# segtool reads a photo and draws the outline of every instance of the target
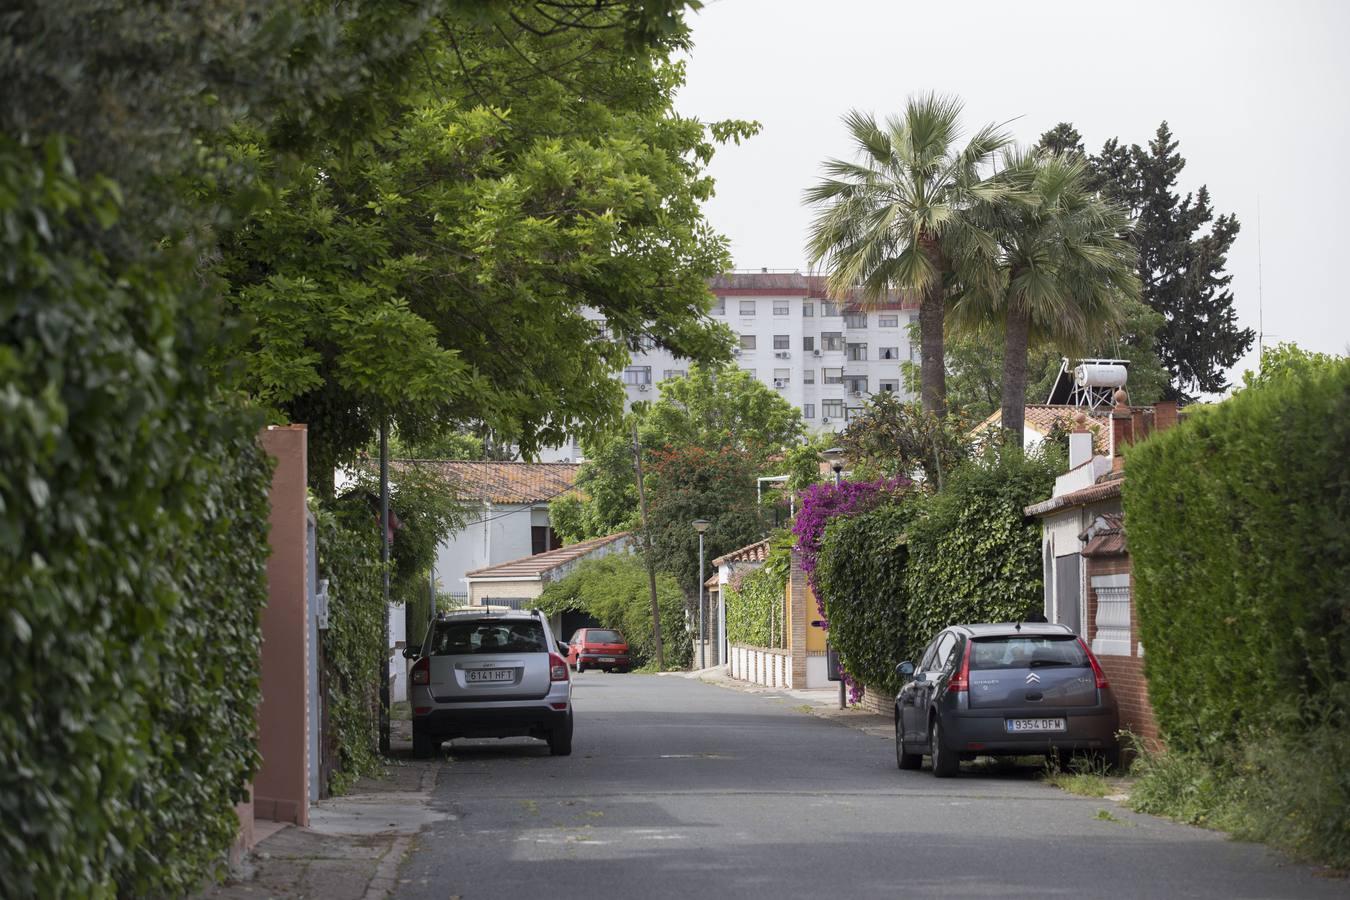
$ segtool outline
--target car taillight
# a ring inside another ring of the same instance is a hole
[[[962,659],[957,671],[948,682],[947,690],[960,692],[969,690],[969,677],[970,647],[969,641],[962,650]]]
[[[411,683],[415,685],[428,685],[430,680],[429,663],[429,657],[423,657],[416,662],[411,670]]]
[[[1105,689],[1111,687],[1098,660],[1081,637],[1079,637],[1078,642],[1086,654],[1094,673],[1097,689]]]
[[[559,655],[551,652],[549,656],[550,662],[550,678],[552,682],[564,681],[568,681],[570,676],[568,666],[564,658]]]

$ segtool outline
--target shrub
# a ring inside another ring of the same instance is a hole
[[[549,585],[539,599],[539,608],[550,613],[572,610],[584,611],[596,619],[603,627],[617,629],[627,637],[634,667],[641,666],[654,659],[655,649],[651,619],[650,592],[647,570],[640,556],[628,553],[615,553],[596,559],[585,560],[564,578]],[[668,668],[683,668],[689,664],[692,653],[692,642],[685,625],[685,607],[683,593],[670,575],[657,573],[657,590],[665,663]]]
[[[232,805],[243,798],[258,761],[254,741],[260,608],[265,600],[269,467],[254,438],[260,423],[206,383],[202,361],[216,334],[189,255],[166,250],[139,262],[115,262],[96,243],[118,216],[117,190],[106,181],[78,182],[60,141],[33,149],[0,138],[0,438],[0,703],[0,867],[6,896],[159,896],[184,894],[221,865],[239,826]]]
[[[770,551],[764,564],[723,586],[727,633],[729,643],[767,648],[780,647],[785,645],[783,608],[791,562],[791,537],[781,533],[772,542]]]

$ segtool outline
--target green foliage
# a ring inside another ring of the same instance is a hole
[[[705,170],[714,150],[704,123],[675,115],[671,103],[684,74],[671,57],[681,43],[670,37],[636,55],[628,48],[621,9],[609,4],[584,28],[531,29],[512,20],[464,13],[433,19],[418,46],[418,58],[382,129],[359,140],[319,141],[298,167],[278,155],[260,130],[240,128],[231,149],[236,163],[285,181],[273,205],[228,233],[221,270],[232,281],[231,301],[253,325],[242,355],[248,387],[283,416],[309,423],[314,487],[368,443],[383,415],[413,444],[473,422],[526,453],[612,425],[621,411],[622,387],[610,377],[646,339],[695,361],[726,358],[730,335],[705,316],[712,302],[705,281],[728,266],[725,240],[709,231],[700,206],[712,193]],[[744,136],[755,126],[731,123],[729,134]]]
[[[104,178],[80,181],[60,139],[29,147],[0,137],[0,453],[6,461],[0,480],[0,838],[0,867],[9,897],[184,895],[220,865],[238,827],[232,804],[243,799],[258,761],[253,741],[259,613],[264,600],[269,466],[253,439],[261,421],[220,396],[201,376],[201,358],[214,333],[194,286],[190,256],[168,250],[136,261],[109,252],[128,236],[118,221],[119,190]]]
[[[1246,371],[1243,376],[1243,387],[1247,388],[1293,378],[1314,377],[1320,372],[1333,370],[1345,361],[1345,357],[1302,350],[1293,342],[1281,342],[1277,346],[1264,349],[1258,372]]]
[[[770,551],[763,565],[723,586],[727,636],[730,643],[766,648],[783,648],[786,644],[784,630],[784,604],[791,563],[792,536],[788,533],[781,533],[773,539]]]
[[[588,440],[584,444],[585,461],[578,471],[575,493],[569,493],[552,501],[550,505],[550,523],[566,544],[636,528],[639,521],[639,506],[631,430],[633,423],[640,420],[642,413],[639,409],[625,416],[623,427]]]
[[[647,571],[640,557],[629,553],[616,553],[595,559],[586,560],[562,579],[547,586],[539,601],[539,607],[549,613],[579,609],[591,615],[604,627],[618,629],[627,638],[636,667],[654,659],[655,652]],[[684,668],[689,664],[692,651],[691,638],[685,626],[685,608],[684,595],[677,583],[668,575],[658,574],[657,593],[665,662],[668,668]]]
[[[747,371],[733,365],[710,367],[694,364],[686,376],[666,380],[660,384],[660,398],[643,421],[642,435],[644,446],[697,446],[709,450],[732,449],[749,455],[757,461],[799,441],[805,429],[799,410]]]
[[[836,438],[831,434],[819,434],[789,448],[784,455],[782,474],[788,475],[788,480],[783,487],[785,491],[796,493],[823,480],[820,464],[824,458],[823,453],[834,446]]]
[[[1152,704],[1169,748],[1202,752],[1248,739],[1249,730],[1266,722],[1271,711],[1296,707],[1303,713],[1334,711],[1343,729],[1350,711],[1350,500],[1350,360],[1291,370],[1245,389],[1219,405],[1195,409],[1181,425],[1127,450],[1128,479],[1123,490],[1139,618]]]
[[[917,491],[858,515],[838,517],[828,525],[815,571],[816,592],[830,626],[830,641],[839,651],[844,669],[854,681],[893,695],[900,687],[894,670],[913,643],[908,618],[910,612],[909,589],[906,577],[910,553],[907,535],[917,512]]]
[[[1056,453],[1023,455],[1018,447],[992,453],[957,470],[942,491],[927,500],[923,515],[915,520],[909,531],[910,551],[908,589],[910,642],[907,649],[912,659],[938,630],[958,622],[1017,621],[1041,607],[1043,592],[1040,523],[1025,518],[1022,509],[1050,495],[1056,475],[1063,470],[1064,459]]]
[[[912,477],[921,472],[927,485],[940,489],[945,479],[973,451],[973,443],[967,432],[970,426],[965,418],[955,413],[940,417],[925,410],[917,403],[906,403],[893,393],[881,392],[868,399],[861,414],[852,418],[845,430],[838,438],[839,444],[845,451],[851,470],[857,478],[905,476]]]
[[[730,449],[710,451],[697,447],[653,451],[649,457],[649,524],[653,545],[652,552],[656,568],[673,576],[689,597],[697,597],[698,585],[709,573],[699,571],[699,539],[691,523],[700,518],[711,523],[703,536],[705,566],[719,556],[763,538],[768,529],[756,496],[756,469],[747,454]]]

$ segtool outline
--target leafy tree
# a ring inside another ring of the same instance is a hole
[[[861,414],[854,417],[839,438],[839,444],[844,449],[855,477],[860,479],[901,476],[909,478],[921,472],[925,483],[935,489],[940,489],[946,478],[960,462],[970,457],[974,447],[968,432],[971,423],[954,413],[939,418],[917,404],[903,402],[893,393],[885,392],[871,396]]]
[[[992,325],[1002,333],[1004,345],[1001,385],[1002,426],[1020,447],[1023,439],[1029,345],[1052,341],[1079,349],[1119,326],[1121,299],[1138,296],[1134,252],[1123,239],[1130,226],[1122,208],[1099,200],[1086,187],[1086,165],[1081,159],[1050,154],[1021,155],[1010,151],[1004,158],[1005,166],[999,177],[1012,185],[1019,198],[1018,203],[978,204],[967,214],[995,239],[990,252],[969,255],[960,261],[962,287],[949,317],[956,326],[976,330]]]
[[[713,153],[713,138],[741,138],[755,129],[747,123],[704,124],[674,115],[670,104],[683,72],[670,56],[685,46],[683,33],[660,36],[652,47],[635,51],[621,30],[622,8],[610,4],[586,27],[547,30],[466,13],[436,18],[417,47],[420,61],[392,105],[385,128],[357,141],[319,141],[293,171],[258,130],[239,129],[233,149],[237,163],[286,180],[275,204],[230,232],[221,269],[231,279],[233,308],[253,324],[242,353],[248,388],[281,417],[310,423],[315,490],[326,491],[326,472],[356,455],[387,416],[413,445],[461,424],[478,423],[527,454],[572,435],[596,433],[617,418],[623,391],[608,375],[622,366],[638,342],[649,339],[690,359],[726,358],[729,336],[704,316],[711,302],[705,280],[728,265],[725,241],[709,230],[699,206],[712,192],[704,170]]]
[[[1238,328],[1225,260],[1241,226],[1232,214],[1215,215],[1206,185],[1182,197],[1173,191],[1186,162],[1178,151],[1178,144],[1164,120],[1145,148],[1135,144],[1126,147],[1112,137],[1098,154],[1086,158],[1096,186],[1106,197],[1126,205],[1138,222],[1132,239],[1138,249],[1142,301],[1165,318],[1157,337],[1157,352],[1171,376],[1167,397],[1192,400],[1196,392],[1219,393],[1229,386],[1224,373],[1249,349],[1255,336],[1250,328]],[[1071,125],[1064,122],[1042,135],[1040,145],[1055,152],[1083,155],[1082,139]]]
[[[565,543],[572,543],[621,531],[637,529],[639,522],[639,508],[631,433],[632,424],[641,419],[641,410],[634,410],[623,420],[630,427],[602,435],[583,443],[585,460],[578,472],[575,491],[550,502],[550,523]]]
[[[975,202],[995,203],[1009,194],[1005,183],[982,178],[981,169],[1012,139],[993,125],[986,125],[960,150],[956,146],[962,102],[954,98],[929,95],[910,99],[902,116],[888,118],[883,128],[872,115],[852,110],[844,119],[859,155],[856,163],[832,158],[823,165],[829,177],[806,191],[805,202],[819,208],[808,237],[808,252],[813,263],[825,262],[830,272],[830,292],[844,297],[857,288],[865,302],[875,302],[895,288],[920,294],[921,392],[924,409],[940,417],[946,412],[943,354],[944,302],[955,272],[954,261],[989,242],[964,213]]]
[[[1260,369],[1255,372],[1248,370],[1243,375],[1243,389],[1264,385],[1293,378],[1312,378],[1343,365],[1347,357],[1302,350],[1294,342],[1281,342],[1277,346],[1265,348],[1260,361]]]
[[[745,370],[733,365],[711,367],[693,364],[685,376],[664,381],[660,386],[660,400],[653,405],[642,426],[643,443],[649,446],[696,446],[711,450],[726,448],[746,453],[759,460],[799,441],[805,429],[800,411]]]

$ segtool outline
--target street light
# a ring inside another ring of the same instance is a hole
[[[822,455],[829,461],[834,474],[836,490],[840,485],[843,466],[844,448],[834,447],[823,451]],[[842,671],[839,671],[839,709],[847,708],[846,685]]]
[[[710,525],[709,520],[697,519],[691,523],[698,536],[699,548],[698,588],[698,632],[700,659],[699,669],[706,668],[706,644],[704,639],[704,533]]]

